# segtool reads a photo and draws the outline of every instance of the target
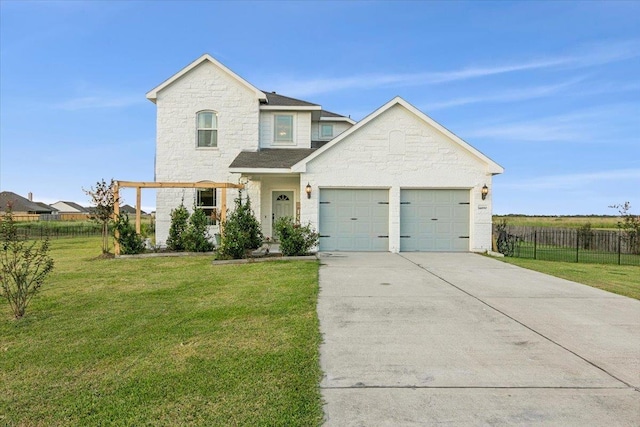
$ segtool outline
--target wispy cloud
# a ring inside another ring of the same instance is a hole
[[[637,129],[637,114],[640,114],[640,104],[616,104],[614,105],[605,105],[561,115],[557,115],[526,120],[504,120],[498,123],[476,127],[460,133],[466,138],[483,138],[513,142],[562,142],[595,143],[610,142],[614,141],[623,143],[628,141],[628,132]],[[625,135],[622,140],[619,135]]]
[[[322,77],[307,79],[288,78],[275,85],[281,90],[293,96],[307,96],[349,89],[366,89],[392,86],[397,87],[418,86],[485,77],[508,73],[531,70],[555,68],[581,68],[621,61],[640,56],[640,41],[633,40],[611,43],[603,43],[592,45],[578,52],[569,55],[532,59],[515,63],[505,63],[493,66],[471,66],[456,70],[438,72],[369,74],[328,78]]]
[[[568,89],[575,86],[578,83],[584,80],[584,78],[577,78],[558,84],[532,87],[521,89],[505,89],[489,94],[477,96],[457,98],[441,102],[427,104],[421,107],[426,111],[430,111],[478,103],[498,103],[519,101],[547,97],[555,95]]]
[[[139,95],[133,96],[124,95],[122,96],[86,96],[74,98],[55,104],[54,103],[54,108],[63,110],[74,111],[88,109],[119,108],[127,107],[145,102],[145,98]]]
[[[556,175],[538,176],[534,178],[517,181],[512,180],[501,185],[504,189],[531,190],[546,190],[550,189],[557,190],[565,190],[576,189],[612,181],[625,181],[636,180],[640,186],[640,169],[635,169],[623,169],[583,173],[561,174]]]

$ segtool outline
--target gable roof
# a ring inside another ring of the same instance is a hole
[[[11,204],[11,208],[13,212],[23,212],[46,213],[51,213],[54,209],[46,205],[46,208],[37,203],[28,200],[28,199],[10,191],[0,192],[0,211],[4,212],[9,204]]]
[[[258,151],[251,152],[246,151],[240,152],[230,165],[230,169],[238,168],[247,169],[287,169],[301,160],[313,153],[316,149],[279,149],[281,148],[274,149],[264,148]]]
[[[255,87],[208,54],[205,53],[194,61],[150,91],[146,94],[146,98],[155,103],[157,99],[157,93],[174,83],[177,80],[201,64],[207,61],[210,62],[250,90],[253,91],[258,99],[266,99],[266,95],[261,91]]]
[[[344,132],[314,152],[291,167],[292,172],[304,172],[306,169],[306,164],[334,146],[375,119],[382,114],[396,105],[400,105],[428,124],[433,127],[481,161],[487,164],[489,172],[493,174],[499,174],[504,172],[503,168],[492,160],[447,129],[403,99],[397,96]]]
[[[88,213],[89,211],[88,209],[74,202],[68,201],[58,201],[54,203],[51,205],[55,207],[53,208],[60,210],[53,205],[63,204],[71,208],[76,210],[80,213]]]

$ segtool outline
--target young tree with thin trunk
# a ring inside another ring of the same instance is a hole
[[[114,207],[116,202],[115,187],[115,182],[112,178],[109,184],[103,179],[97,182],[95,188],[93,186],[88,190],[83,189],[86,194],[90,196],[92,205],[94,206],[91,218],[101,224],[102,230],[102,254],[109,254],[109,225],[113,219],[114,215]]]
[[[0,297],[6,299],[12,310],[14,316],[17,320],[23,316],[30,301],[39,291],[49,273],[53,270],[54,262],[49,253],[49,242],[48,238],[39,243],[37,241],[29,242],[18,236],[10,206],[0,222]]]

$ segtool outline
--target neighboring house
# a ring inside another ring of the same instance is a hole
[[[315,227],[320,233],[319,250],[326,251],[482,251],[491,249],[492,176],[503,172],[503,168],[401,98],[396,97],[357,123],[348,117],[326,111],[319,105],[258,89],[206,53],[148,93],[146,97],[157,105],[156,181],[188,181],[245,182],[256,216],[260,219],[265,236],[273,235],[273,223],[281,216],[291,216]],[[156,242],[166,242],[170,223],[170,211],[184,201],[185,206],[201,205],[209,212],[220,205],[220,191],[185,189],[158,189],[157,194]]]
[[[66,201],[59,201],[52,204],[51,206],[55,209],[61,214],[87,214],[89,213],[88,209],[74,202]]]
[[[129,215],[129,216],[134,215],[135,217],[136,213],[136,208],[130,205],[126,204],[122,206],[120,206],[120,213],[123,214],[125,213]],[[147,215],[147,213],[142,210],[141,211],[141,215]]]
[[[52,214],[55,210],[50,206],[40,202],[36,202],[12,192],[4,191],[0,193],[0,213],[5,213],[9,204],[11,207],[12,213],[17,216],[21,215],[38,214]]]

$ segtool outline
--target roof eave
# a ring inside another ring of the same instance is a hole
[[[249,174],[247,173],[258,174],[288,174],[292,173],[292,168],[263,168],[241,167],[230,167],[229,170],[232,173],[244,173]]]

